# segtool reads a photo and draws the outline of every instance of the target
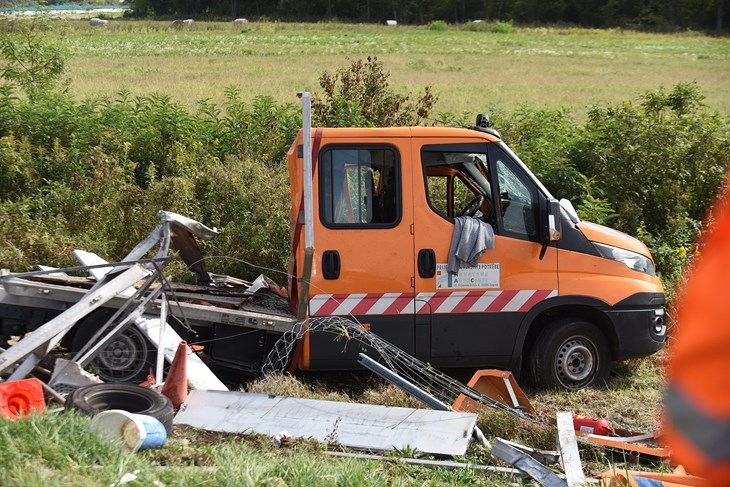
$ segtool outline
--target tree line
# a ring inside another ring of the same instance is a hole
[[[453,23],[462,23],[475,20],[491,20],[512,21],[524,24],[551,24],[560,23],[597,28],[628,28],[726,30],[729,20],[724,0],[312,0],[305,2],[293,0],[131,0],[132,13],[137,16],[177,16],[204,15],[212,17],[232,17],[265,18],[287,21],[321,21],[338,20],[356,22],[379,23],[392,19],[407,24],[424,24],[437,20]]]

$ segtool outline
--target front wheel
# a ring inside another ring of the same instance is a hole
[[[533,382],[536,386],[554,389],[577,390],[588,387],[605,385],[610,369],[610,352],[604,335],[593,325],[586,321],[574,319],[566,319],[553,322],[540,333],[530,353],[530,370]]]

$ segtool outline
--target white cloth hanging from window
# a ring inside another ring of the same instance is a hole
[[[447,270],[450,273],[457,273],[460,268],[467,267],[476,267],[479,257],[488,249],[494,248],[494,233],[492,227],[483,221],[472,217],[462,216],[454,219],[455,225],[449,255]]]

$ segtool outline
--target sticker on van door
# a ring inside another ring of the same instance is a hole
[[[447,264],[436,264],[436,289],[482,288],[500,288],[500,263],[479,263],[476,267],[462,268],[456,273],[448,273],[447,268]]]

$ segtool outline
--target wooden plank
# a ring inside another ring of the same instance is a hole
[[[586,480],[582,468],[571,412],[557,412],[558,442],[558,446],[560,453],[563,466],[566,476],[568,487],[579,487],[586,484]]]

